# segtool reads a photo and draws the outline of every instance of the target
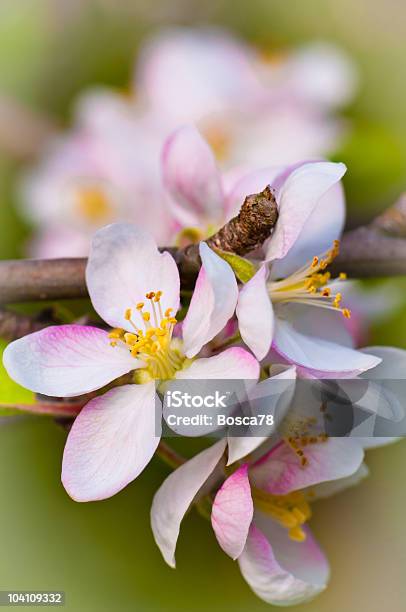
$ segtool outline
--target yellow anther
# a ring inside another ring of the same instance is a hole
[[[111,341],[110,343],[111,347],[116,347],[117,345],[117,341]]]
[[[130,333],[125,333],[124,335],[124,339],[127,345],[133,346],[138,340],[138,336],[136,334]]]
[[[143,312],[142,315],[143,320],[147,322],[151,321],[150,320],[150,313],[148,312]]]
[[[293,540],[299,542],[304,542],[306,538],[306,534],[303,529],[299,526],[294,526],[296,527],[292,527],[289,531],[289,537]]]
[[[281,510],[280,516],[278,518],[279,521],[282,526],[289,529],[294,527],[298,524],[295,518],[292,514],[291,512],[285,510]],[[279,513],[275,512],[275,516]]]
[[[144,302],[139,302],[138,304],[137,302],[136,309],[138,310],[142,310],[144,306]]]
[[[292,513],[297,520],[299,524],[301,524],[305,523],[307,517],[306,516],[298,507],[294,507],[292,511]]]
[[[154,300],[155,302],[159,302],[159,301],[161,297],[163,292],[161,291],[157,291],[155,295]]]
[[[131,320],[132,314],[132,310],[133,309],[129,308],[127,310],[126,308],[125,315],[125,319],[129,321]]]
[[[166,330],[158,328],[156,328],[155,332],[156,336],[165,337],[167,333]]]
[[[319,259],[316,255],[313,259],[311,266],[312,268],[316,268],[318,266],[319,262]]]
[[[146,298],[150,300],[155,297],[155,292],[152,291],[148,293],[145,296]]]
[[[109,333],[109,338],[114,339],[122,339],[124,336],[125,331],[119,328],[118,328],[111,330]]]
[[[323,297],[330,297],[331,295],[331,289],[327,287],[323,289],[322,293]]]
[[[177,323],[177,319],[173,317],[169,318],[169,323],[176,325],[175,324]]]
[[[147,329],[145,333],[146,337],[149,338],[150,338],[155,335],[156,330],[154,330],[156,329],[152,327],[148,329]],[[150,314],[148,313],[143,313],[146,314]]]
[[[160,323],[160,327],[164,330],[165,330],[169,323],[168,319],[162,319]]]
[[[340,304],[342,300],[342,295],[341,293],[337,293],[334,299],[333,304],[333,305],[335,308],[339,308]]]
[[[342,271],[339,275],[339,279],[342,280],[346,280],[347,278],[347,274],[343,272]]]
[[[343,316],[348,319],[352,318],[351,317],[351,312],[348,308],[344,308],[342,311]]]
[[[170,317],[172,312],[173,312],[173,308],[169,308],[165,310],[164,314],[166,318],[169,318]]]

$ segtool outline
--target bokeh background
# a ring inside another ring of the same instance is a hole
[[[16,114],[20,104],[36,113],[44,123],[67,125],[75,96],[88,85],[101,84],[125,89],[129,81],[138,47],[149,33],[165,25],[221,25],[265,50],[278,52],[315,39],[338,43],[355,60],[361,75],[360,93],[347,112],[354,126],[351,136],[334,156],[350,167],[345,180],[351,227],[365,221],[394,201],[406,187],[406,5],[399,0],[256,0],[239,0],[89,0],[2,0],[0,4],[0,97],[9,101],[0,111],[0,258],[20,257],[31,229],[18,214],[16,183],[20,172],[35,158],[36,135],[25,130],[22,122],[18,133],[10,129],[10,104]],[[177,571],[166,567],[153,541],[149,526],[149,508],[153,494],[167,473],[157,458],[135,483],[111,500],[84,505],[71,502],[58,480],[65,433],[50,420],[29,418],[5,421],[0,429],[0,589],[65,590],[67,610],[88,612],[104,610],[245,612],[270,609],[253,595],[239,575],[238,567],[221,553],[207,524],[192,512],[184,524],[179,545]],[[300,607],[305,612],[356,612],[360,610],[402,612],[406,607],[406,541],[404,469],[406,462],[406,444],[401,443],[367,453],[371,476],[355,489],[316,504],[312,525],[333,566],[330,588],[315,601]],[[391,316],[373,326],[369,342],[406,347],[406,307],[401,305]],[[401,278],[395,281],[400,296],[405,295],[406,283]]]

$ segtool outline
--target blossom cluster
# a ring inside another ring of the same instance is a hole
[[[303,400],[295,391],[295,379],[403,378],[405,351],[388,347],[357,348],[348,323],[352,314],[346,300],[349,285],[344,273],[333,279],[328,268],[337,255],[345,218],[345,199],[341,180],[346,171],[344,164],[323,161],[340,129],[331,111],[348,100],[356,83],[352,67],[336,50],[323,46],[311,47],[275,62],[219,32],[171,31],[152,41],[142,52],[132,99],[105,91],[81,99],[75,129],[52,146],[41,166],[25,183],[26,206],[42,228],[33,249],[42,256],[89,254],[86,277],[91,303],[102,322],[94,326],[73,324],[49,327],[10,343],[4,353],[4,364],[11,378],[34,392],[53,397],[87,396],[87,401],[69,431],[63,457],[62,482],[69,495],[79,503],[109,498],[131,483],[145,468],[161,444],[162,391],[175,380],[250,380],[253,393],[263,394],[278,380],[288,384],[279,395],[268,394],[287,418]],[[288,427],[265,437],[223,437],[173,471],[158,490],[152,504],[151,521],[154,537],[168,565],[175,566],[175,550],[182,520],[191,505],[205,503],[220,548],[239,564],[241,573],[254,592],[268,603],[286,605],[308,600],[327,587],[329,564],[308,527],[314,501],[360,481],[367,474],[363,449],[389,440],[311,436],[299,419],[291,416]],[[237,281],[234,266],[204,240],[237,213],[246,196],[270,188],[279,212],[272,234],[250,259],[252,272],[244,283]],[[198,242],[201,266],[191,298],[182,294],[177,264],[168,250],[157,245]]]

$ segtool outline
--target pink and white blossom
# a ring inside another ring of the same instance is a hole
[[[139,59],[136,78],[129,96],[105,89],[96,89],[81,95],[75,106],[72,129],[51,140],[38,164],[27,173],[21,189],[22,209],[38,230],[30,246],[30,254],[39,257],[87,256],[93,233],[102,226],[114,221],[135,223],[151,232],[159,244],[171,244],[179,225],[179,216],[172,217],[161,182],[160,156],[165,139],[180,125],[193,122],[210,144],[223,168],[229,170],[241,166],[239,173],[275,164],[280,165],[323,156],[336,147],[342,125],[331,117],[331,111],[350,100],[354,92],[356,80],[352,66],[339,51],[327,45],[317,44],[292,53],[278,63],[267,61],[255,50],[222,31],[177,29],[165,32],[145,44]],[[211,184],[209,193],[203,193],[190,212],[193,219],[195,208],[207,194],[199,225],[204,222],[208,212],[213,220],[228,218],[229,210],[224,211],[224,203],[219,199],[218,188]],[[180,227],[190,224],[184,212]]]
[[[280,58],[268,58],[257,50],[223,31],[216,29],[197,30],[174,28],[162,32],[147,42],[140,56],[135,78],[135,86],[146,106],[174,125],[187,122],[196,124],[212,144],[220,157],[228,167],[241,164],[255,167],[273,164],[287,164],[310,158],[324,156],[335,149],[342,133],[343,125],[331,116],[331,111],[349,102],[355,94],[357,79],[354,67],[346,56],[334,46],[320,42],[309,45]]]
[[[182,520],[194,500],[205,493],[205,484],[208,478],[217,480],[217,491],[212,500],[211,523],[220,546],[233,560],[237,559],[242,575],[256,594],[265,601],[277,605],[287,605],[309,600],[326,588],[329,575],[328,562],[311,533],[307,524],[311,514],[310,501],[317,499],[319,485],[321,497],[351,485],[366,474],[362,465],[363,453],[361,445],[354,440],[342,439],[329,439],[325,441],[318,440],[305,449],[307,462],[305,468],[297,452],[284,441],[278,442],[257,460],[248,460],[237,468],[230,476],[225,477],[223,455],[226,448],[226,440],[221,440],[199,454],[170,474],[154,497],[151,512],[151,523],[155,539],[167,563],[175,568],[175,550]]]
[[[259,375],[259,364],[253,356],[242,348],[232,347],[210,358],[196,358],[202,347],[224,327],[234,313],[238,292],[233,270],[203,242],[200,246],[201,269],[191,303],[182,327],[182,338],[172,336],[179,304],[179,274],[175,261],[168,252],[160,253],[152,237],[135,226],[116,224],[105,227],[95,235],[87,269],[87,285],[94,308],[104,321],[114,329],[110,332],[95,327],[72,325],[50,327],[12,342],[4,352],[4,364],[11,378],[26,388],[49,396],[68,397],[93,392],[113,383],[106,392],[91,399],[80,412],[71,429],[65,447],[62,470],[62,481],[70,496],[77,501],[91,501],[112,496],[136,478],[152,458],[160,439],[162,405],[157,393],[156,383],[173,379],[246,379],[256,381]],[[113,382],[123,376],[122,384]]]
[[[381,359],[354,349],[352,340],[344,322],[351,314],[344,304],[346,280],[344,276],[335,281],[331,279],[327,267],[338,254],[339,246],[338,240],[343,229],[345,214],[345,202],[340,180],[346,169],[344,165],[325,162],[314,162],[286,168],[271,183],[278,207],[279,215],[275,229],[264,247],[264,261],[256,274],[241,288],[237,311],[241,336],[259,359],[263,359],[271,349],[278,355],[278,360],[295,364],[302,375],[336,378],[353,376],[377,366]],[[241,190],[258,188],[263,182],[266,170],[241,180]]]

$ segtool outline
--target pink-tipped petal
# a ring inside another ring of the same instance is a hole
[[[343,231],[345,219],[345,199],[344,190],[341,183],[336,183],[321,197],[314,209],[305,223],[297,239],[287,254],[281,259],[273,262],[271,273],[272,278],[282,278],[288,276],[303,266],[306,261],[311,261],[313,257],[321,255],[332,247],[334,240],[339,239]]]
[[[329,567],[326,559],[310,532],[306,529],[306,540],[302,542],[295,542],[289,539],[288,532],[270,519],[257,513],[250,529],[245,548],[238,560],[242,575],[256,595],[266,602],[275,605],[281,605],[285,606],[297,604],[311,599],[325,589],[329,576]]]
[[[226,441],[223,439],[212,446],[195,456],[169,475],[158,490],[153,500],[151,511],[151,525],[155,540],[165,560],[171,567],[175,567],[175,550],[182,520],[190,505],[198,492],[215,469],[225,451]]]
[[[197,219],[203,222],[219,220],[224,216],[224,200],[219,172],[212,151],[195,127],[191,126],[183,126],[175,131],[167,140],[164,146],[162,157],[163,175],[164,184],[171,195],[176,205],[194,213]]]
[[[301,165],[290,173],[279,189],[277,197],[279,212],[278,220],[273,234],[269,242],[266,255],[268,261],[279,259],[285,256],[295,243],[302,231],[304,226],[320,200],[325,193],[342,178],[346,170],[345,165],[341,163],[321,162],[314,162]]]
[[[94,237],[86,273],[87,285],[94,308],[103,319],[112,326],[126,329],[131,332],[133,328],[125,317],[126,309],[133,308],[133,321],[143,328],[143,320],[136,308],[137,303],[146,301],[146,311],[150,308],[145,294],[152,291],[162,291],[161,305],[163,311],[172,307],[174,315],[179,307],[179,295],[180,285],[178,269],[174,260],[168,252],[160,253],[153,238],[146,232],[139,228],[130,224],[113,224],[99,230]]]
[[[52,326],[19,339],[8,345],[3,356],[4,365],[10,377],[24,387],[44,395],[60,397],[69,397],[84,394],[101,388],[118,377],[142,366],[141,362],[132,357],[128,350],[119,345],[112,347],[107,332],[94,327],[77,325],[64,325],[62,326]]]
[[[193,357],[200,351],[202,347],[223,329],[234,313],[238,297],[238,287],[234,273],[230,265],[208,247],[206,243],[202,242],[199,249],[202,265],[186,317],[183,323],[184,353],[189,357]]]
[[[112,496],[126,486],[140,474],[152,458],[160,439],[161,427],[161,419],[159,401],[155,392],[155,384],[151,382],[143,385],[127,385],[113,389],[103,395],[92,400],[85,406],[76,419],[69,433],[64,452],[62,470],[62,482],[69,495],[76,501],[83,502],[105,499]]]
[[[266,283],[267,275],[267,268],[264,264],[255,275],[244,285],[240,291],[236,310],[241,336],[246,345],[250,348],[258,360],[262,360],[267,354],[271,346],[274,326],[274,314],[272,304],[268,292]]]
[[[327,374],[332,378],[359,374],[377,366],[381,362],[380,358],[373,355],[363,353],[354,349],[316,337],[305,335],[295,330],[293,326],[285,321],[276,318],[273,345],[276,352],[289,362],[320,375]]]
[[[290,447],[287,443],[282,442],[277,445],[265,456],[257,461],[251,469],[250,473],[253,484],[275,495],[281,495],[326,481],[336,480],[350,476],[358,470],[362,462],[364,454],[361,446],[356,439],[342,438],[329,438],[325,441],[317,441],[316,443],[307,445],[303,450],[307,465],[302,465],[301,459]]]
[[[245,464],[240,467],[226,480],[218,491],[213,502],[211,517],[211,523],[220,547],[234,560],[238,558],[243,551],[253,516],[253,504],[250,485],[248,477],[248,464]]]
[[[212,357],[196,359],[190,366],[183,370],[178,371],[176,375],[176,379],[183,379],[198,380],[203,379],[208,381],[217,379],[246,380],[257,380],[259,376],[260,368],[258,361],[247,351],[239,347],[233,347],[223,351],[217,355]]]

